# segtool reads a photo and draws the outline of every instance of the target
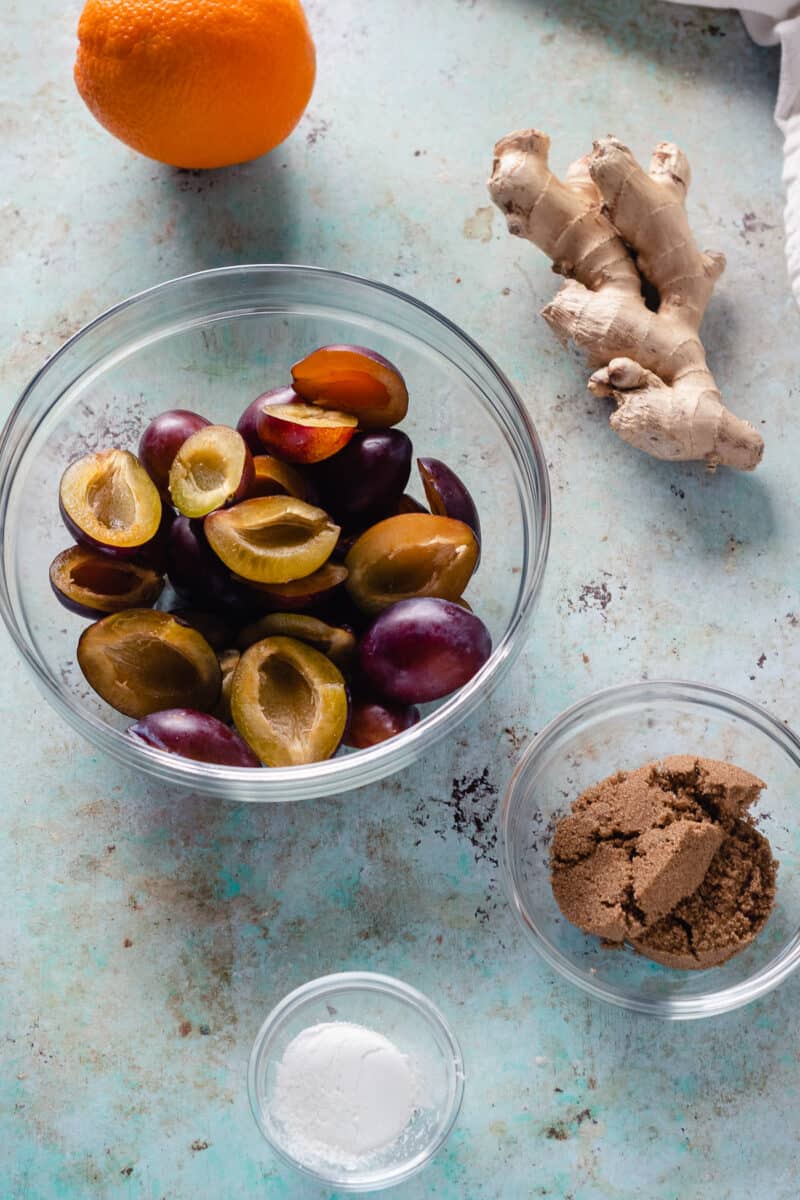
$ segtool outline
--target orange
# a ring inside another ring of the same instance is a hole
[[[75,78],[79,93],[97,120],[110,132],[136,150],[158,161],[185,168],[211,168],[249,160],[264,154],[285,139],[300,119],[311,95],[315,74],[315,50],[300,0],[87,0],[79,21]]]

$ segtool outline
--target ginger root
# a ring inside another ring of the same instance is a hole
[[[624,441],[662,460],[703,460],[712,471],[720,464],[752,471],[762,459],[764,441],[753,427],[727,410],[708,366],[698,331],[715,283],[726,263],[723,254],[698,251],[689,228],[685,204],[690,175],[687,157],[672,143],[657,144],[646,175],[628,148],[612,136],[596,141],[591,153],[570,166],[562,183],[548,168],[549,137],[535,129],[512,133],[497,142],[489,192],[506,217],[510,233],[532,241],[552,259],[554,271],[566,277],[560,291],[541,314],[565,346],[569,339],[587,350],[593,373],[587,385],[593,394],[612,397],[618,405],[609,422]]]

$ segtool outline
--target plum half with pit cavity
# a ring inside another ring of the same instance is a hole
[[[257,583],[282,584],[310,575],[328,559],[336,543],[340,531],[324,511],[295,498],[286,496],[272,496],[245,501],[230,509],[215,512],[205,519],[204,530],[210,546],[224,564],[240,578]]]
[[[206,418],[190,410],[174,409],[159,414],[149,423],[141,437],[138,450],[139,459],[158,489],[163,499],[170,501],[169,488],[169,473],[176,454],[185,441],[197,431],[210,425]]]
[[[290,463],[309,464],[320,462],[341,451],[354,435],[358,422],[356,417],[346,412],[329,411],[305,403],[272,405],[261,409],[258,415],[258,435],[264,447],[272,454]]]
[[[360,697],[352,700],[348,726],[344,739],[345,745],[357,749],[365,749],[394,737],[415,725],[420,719],[420,711],[415,705],[393,703]]]
[[[477,564],[478,545],[472,530],[462,522],[430,514],[410,513],[389,518],[371,527],[355,541],[345,560],[349,575],[345,585],[354,602],[366,613],[376,613],[400,600],[418,596],[431,596],[456,601],[465,589]]]
[[[50,566],[49,577],[55,595],[65,607],[78,614],[96,617],[100,613],[120,612],[128,608],[148,607],[156,601],[164,586],[163,576],[150,567],[123,560],[118,560],[86,546],[76,545],[58,554]]]
[[[165,752],[205,763],[247,768],[261,768],[261,762],[238,733],[210,714],[190,708],[175,708],[149,714],[128,728],[127,733],[133,740]]]
[[[158,533],[162,517],[162,505],[158,490],[136,456],[127,451],[112,448],[87,455],[69,465],[60,480],[59,501],[62,518],[69,531],[77,541],[113,555],[130,558],[138,554]]]
[[[401,430],[390,429],[356,434],[350,442],[340,453],[320,464],[314,471],[314,480],[319,484],[324,506],[343,524],[355,523],[363,526],[370,514],[384,516],[397,504],[408,481],[411,468],[412,442]]]
[[[109,705],[128,716],[139,718],[163,709],[187,706],[209,711],[217,703],[221,684],[221,672],[215,653],[202,635],[165,612],[147,609],[130,609],[103,618],[89,626],[79,638],[77,657],[79,666],[90,685]]]
[[[404,379],[395,366],[381,355],[364,347],[349,345],[330,345],[317,349],[292,367],[292,377],[295,391],[307,401],[320,406],[354,414],[363,429],[391,427],[404,419],[408,406],[408,393]]]
[[[488,660],[492,646],[488,630],[479,618],[458,605],[442,599],[425,597],[398,602],[378,616],[360,642],[358,660],[362,678],[377,695],[399,704],[416,704],[440,699],[466,684]]]
[[[471,528],[479,545],[481,538],[480,520],[477,508],[469,491],[461,479],[443,461],[433,458],[417,458],[417,464],[431,512],[437,515],[449,517],[463,522]]]
[[[242,629],[236,642],[241,651],[268,637],[281,636],[293,638],[311,645],[329,658],[343,671],[347,670],[352,662],[356,647],[355,635],[348,629],[333,626],[313,616],[294,612],[278,612],[267,614]]]
[[[347,722],[348,706],[347,689],[341,672],[327,657],[309,645],[291,638],[278,636],[260,640],[244,652],[234,673],[231,695],[231,708],[236,727],[261,760],[269,766],[282,767],[312,763],[330,758],[339,747]]]
[[[192,435],[182,444],[175,457],[169,473],[169,489],[173,502],[180,513],[191,518],[199,518],[241,499],[246,495],[253,482],[254,472],[252,456],[243,438],[234,430],[222,425],[209,425]]]

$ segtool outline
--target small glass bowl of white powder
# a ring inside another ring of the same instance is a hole
[[[425,995],[395,978],[367,972],[348,972],[321,977],[298,988],[275,1007],[260,1029],[249,1060],[248,1081],[251,1108],[262,1133],[276,1154],[291,1166],[342,1191],[363,1192],[388,1188],[421,1171],[445,1142],[457,1119],[463,1095],[464,1069],[460,1047],[442,1014]]]

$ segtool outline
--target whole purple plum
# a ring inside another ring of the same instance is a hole
[[[359,645],[358,662],[363,680],[380,696],[400,704],[416,704],[440,699],[466,684],[488,660],[492,648],[490,634],[482,621],[472,613],[450,601],[429,597],[419,597],[401,601],[384,610],[375,620],[364,635]]]

